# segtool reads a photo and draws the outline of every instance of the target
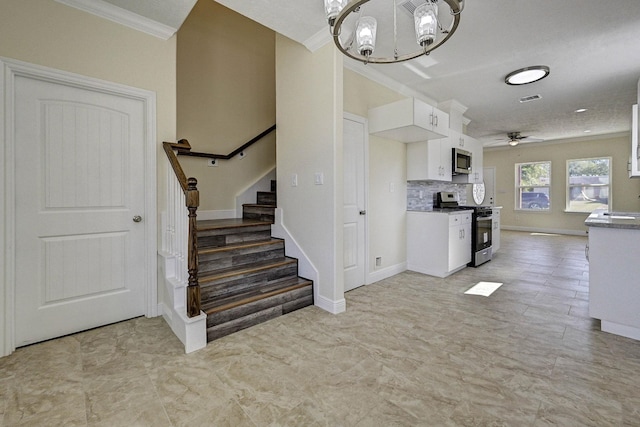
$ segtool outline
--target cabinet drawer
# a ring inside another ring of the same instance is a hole
[[[470,224],[472,219],[472,214],[471,212],[465,213],[467,212],[463,213],[449,214],[449,226],[463,225]]]

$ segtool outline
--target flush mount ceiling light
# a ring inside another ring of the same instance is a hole
[[[386,0],[372,1],[369,5],[370,0],[324,0],[325,10],[331,34],[336,45],[341,52],[351,58],[364,63],[393,63],[405,61],[426,55],[443,44],[451,37],[458,27],[465,0],[394,0],[390,2]],[[439,5],[448,6],[449,13],[439,9]],[[378,45],[376,38],[379,33],[384,38]],[[378,21],[382,26],[378,29]]]
[[[512,72],[508,74],[505,78],[505,83],[509,85],[522,85],[532,83],[540,80],[548,76],[550,72],[550,68],[546,66],[539,65],[537,66],[526,67]]]

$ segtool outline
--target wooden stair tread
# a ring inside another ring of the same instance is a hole
[[[274,204],[261,204],[253,203],[249,203],[247,204],[243,204],[243,207],[249,207],[268,208],[275,208],[278,206]]]
[[[266,221],[262,221],[254,219],[240,218],[225,218],[227,219],[205,220],[199,220],[197,223],[198,231],[214,230],[217,229],[234,228],[249,227],[261,225],[271,225],[272,223]]]
[[[241,242],[233,244],[222,246],[203,249],[198,250],[198,255],[205,255],[215,253],[228,251],[232,251],[237,249],[250,248],[273,245],[282,242],[282,239],[275,238],[271,238],[267,240],[258,240],[245,242]]]
[[[224,278],[243,275],[266,270],[276,267],[285,266],[285,265],[297,263],[297,260],[289,257],[285,257],[274,260],[261,261],[241,266],[234,266],[219,270],[212,274],[200,276],[199,281],[200,285],[204,285],[208,282]]]
[[[312,285],[312,281],[300,277],[288,278],[272,285],[256,290],[218,299],[212,303],[203,305],[203,310],[208,315],[231,309],[237,307],[267,298],[273,296],[281,294]]]

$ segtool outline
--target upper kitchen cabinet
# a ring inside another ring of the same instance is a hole
[[[409,98],[371,109],[368,113],[370,134],[403,142],[416,142],[449,136],[449,115],[435,107],[415,98]]]
[[[640,150],[638,146],[640,143],[638,135],[639,131],[638,126],[640,121],[639,118],[638,105],[634,104],[632,110],[632,117],[631,140],[631,154],[629,164],[629,177],[640,177]]]
[[[441,138],[436,140],[416,142],[407,145],[407,180],[412,181],[433,180],[450,182],[452,179],[452,152],[449,138]]]
[[[471,152],[471,172],[468,174],[459,174],[451,176],[454,183],[469,183],[471,184],[483,182],[483,146],[481,142],[469,136],[450,130],[449,139],[452,147],[457,148],[461,148],[467,151]]]

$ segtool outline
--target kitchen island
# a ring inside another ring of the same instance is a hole
[[[589,316],[601,320],[601,330],[634,339],[640,340],[640,213],[610,212],[601,209],[593,212],[585,221],[585,225],[589,227],[589,235],[586,253],[589,264]]]

